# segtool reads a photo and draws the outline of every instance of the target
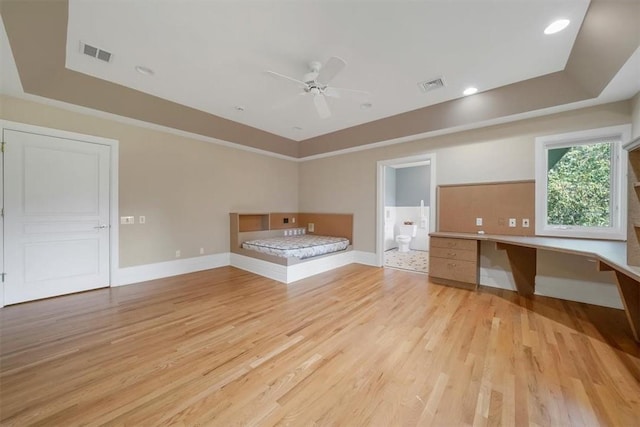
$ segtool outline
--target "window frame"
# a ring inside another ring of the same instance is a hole
[[[539,137],[535,138],[535,209],[536,213],[535,228],[536,235],[545,236],[616,240],[627,240],[627,151],[623,149],[623,145],[629,141],[632,127],[628,124]],[[547,224],[548,202],[547,198],[548,176],[548,150],[595,143],[598,139],[617,138],[612,147],[611,176],[612,174],[611,203],[612,212],[611,217],[612,225],[609,227],[563,226]]]

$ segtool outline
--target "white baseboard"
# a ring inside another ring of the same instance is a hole
[[[118,270],[114,281],[112,278],[111,286],[121,286],[188,273],[226,266],[230,264],[230,260],[229,253],[216,254],[192,258],[181,259],[172,261],[122,268]]]
[[[538,295],[585,303],[607,307],[620,309],[624,309],[616,284],[569,279],[536,275],[536,287],[535,294]]]
[[[492,287],[502,289],[515,291],[516,289],[512,274],[510,270],[497,269],[481,267],[480,270],[480,284],[484,286]]]
[[[377,255],[376,253],[360,251],[353,251],[353,262],[357,263],[376,267],[380,267],[377,261]]]
[[[372,266],[376,266],[376,254],[362,251],[348,251],[340,254],[324,257],[287,267],[262,260],[232,253],[224,253],[205,256],[124,268],[119,269],[115,278],[110,286],[122,286],[152,280],[225,266],[229,265],[287,284],[324,272],[353,263],[358,263]]]
[[[354,251],[348,251],[342,253],[320,258],[302,263],[289,266],[287,270],[287,282],[288,284],[311,276],[335,269],[354,262]]]
[[[237,268],[283,283],[287,284],[287,268],[286,266],[273,263],[259,259],[246,256],[234,253],[230,253],[230,265]]]
[[[565,278],[544,276],[537,274],[535,280],[535,295],[539,295],[612,308],[623,309],[622,302],[616,285],[614,284],[581,280],[574,280]],[[497,269],[489,269],[481,268],[480,284],[484,286],[516,291],[516,289],[511,272]]]
[[[317,274],[332,270],[355,262],[358,263],[375,266],[376,254],[372,253],[356,251],[349,251],[312,260],[297,264],[288,267],[249,257],[232,253],[230,257],[230,265],[280,282],[285,284],[289,284]]]

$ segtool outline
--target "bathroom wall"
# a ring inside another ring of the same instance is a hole
[[[420,201],[424,200],[425,205],[429,205],[430,195],[430,165],[423,165],[396,169],[396,202],[395,206],[420,206]]]
[[[407,221],[411,221],[419,226],[417,234],[410,246],[413,250],[428,250],[429,240],[428,236],[430,188],[430,165],[399,168],[385,167],[385,225],[384,250],[398,247],[394,237],[398,234],[397,226]],[[425,208],[420,208],[422,201]]]

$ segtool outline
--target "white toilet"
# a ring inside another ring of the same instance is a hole
[[[417,225],[398,225],[398,234],[395,240],[398,244],[398,252],[407,252],[410,250],[409,246],[412,239],[416,236],[417,230]]]

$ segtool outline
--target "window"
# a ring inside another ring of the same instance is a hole
[[[536,138],[536,235],[625,240],[626,234],[626,153],[622,148],[622,144],[630,139],[630,125],[624,125]]]

